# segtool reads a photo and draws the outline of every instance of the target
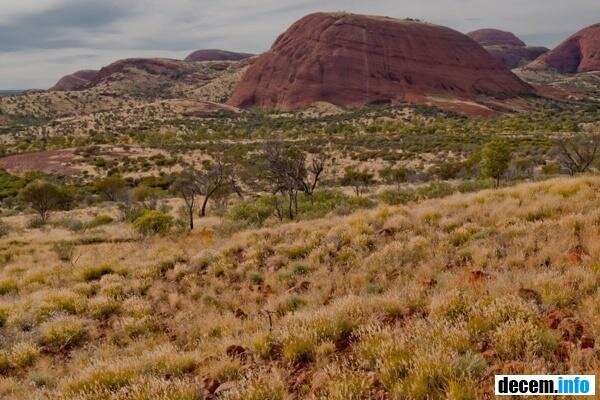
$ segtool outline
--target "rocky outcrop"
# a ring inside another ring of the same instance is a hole
[[[468,33],[467,35],[484,47],[492,56],[503,63],[508,69],[513,69],[526,64],[534,60],[550,50],[544,47],[529,47],[516,36],[512,33],[496,29],[481,29]]]
[[[158,75],[175,79],[183,75],[189,68],[181,61],[172,59],[154,58],[132,58],[117,61],[100,69],[94,78],[90,83],[91,86],[95,86],[104,81],[109,80],[118,80],[127,74],[136,70],[151,75]]]
[[[65,76],[58,81],[50,90],[55,91],[65,91],[80,90],[84,89],[89,86],[90,82],[95,78],[99,71],[93,70],[82,70],[66,76]]]
[[[185,61],[193,61],[197,62],[202,61],[238,61],[249,58],[254,56],[253,54],[245,53],[232,52],[218,49],[204,49],[202,50],[198,50],[192,53],[185,58]]]
[[[507,46],[524,47],[527,45],[517,37],[517,36],[510,32],[504,31],[497,29],[480,29],[466,34],[471,38],[476,41],[483,46],[498,46],[496,45]]]
[[[552,70],[564,74],[570,74],[595,71],[600,71],[600,23],[588,27],[574,34],[554,49],[545,54],[525,67],[528,69],[541,70]]]
[[[318,101],[325,101],[339,106],[354,107],[379,103],[395,103],[430,95],[442,95],[469,99],[484,95],[493,96],[515,96],[534,92],[532,88],[509,71],[479,45],[467,36],[448,28],[412,20],[399,20],[385,17],[358,15],[343,13],[315,13],[302,18],[280,36],[269,51],[259,56],[246,72],[229,101],[233,106],[286,110],[301,108]]]

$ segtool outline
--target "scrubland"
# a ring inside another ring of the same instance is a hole
[[[478,399],[490,397],[495,373],[597,373],[600,363],[594,340],[600,332],[600,262],[600,177],[587,176],[557,179],[387,207],[239,232],[229,236],[217,234],[209,223],[202,224],[190,233],[140,239],[127,224],[105,218],[76,234],[54,224],[39,229],[25,228],[22,216],[6,218],[5,236],[0,239],[0,397],[8,399],[369,399]],[[82,210],[82,218],[92,219],[100,210]]]

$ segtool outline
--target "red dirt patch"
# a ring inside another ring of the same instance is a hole
[[[79,173],[79,170],[71,166],[74,156],[72,150],[51,150],[45,151],[7,156],[8,157],[0,158],[0,168],[13,173],[17,173],[29,171],[40,171],[51,174],[70,175],[75,175]]]

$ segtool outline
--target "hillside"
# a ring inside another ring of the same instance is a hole
[[[248,69],[236,87],[229,103],[237,107],[285,110],[299,109],[318,101],[326,101],[339,106],[358,107],[370,104],[382,104],[406,102],[427,103],[427,97],[473,100],[486,96],[509,98],[534,93],[533,88],[515,76],[467,36],[448,28],[412,20],[397,20],[392,18],[341,13],[315,13],[300,19],[278,38],[270,50],[258,57]]]
[[[543,54],[550,50],[544,47],[529,47],[513,33],[495,29],[480,29],[466,34],[484,47],[492,56],[503,63],[507,68],[512,69],[525,65],[536,59]]]
[[[216,49],[201,49],[193,52],[186,57],[184,61],[194,61],[198,62],[209,61],[240,61],[244,59],[249,58],[255,55],[247,53],[233,52],[224,50]]]
[[[125,224],[114,222],[76,233],[57,227],[25,228],[23,215],[4,218],[12,230],[0,240],[2,266],[0,278],[2,338],[0,397],[8,399],[193,399],[212,398],[257,399],[311,398],[344,399],[353,398],[480,399],[491,392],[494,373],[563,373],[598,370],[599,364],[594,342],[600,331],[598,286],[600,177],[564,178],[356,213],[346,217],[331,217],[220,236],[208,221],[192,234],[141,240]],[[82,210],[69,215],[87,221],[99,213],[115,213],[107,208]],[[77,244],[70,259],[60,249],[60,239]]]
[[[556,47],[533,62],[525,67],[528,69],[537,70],[549,70],[563,74],[571,74],[595,71],[600,71],[600,22],[583,29],[574,34]]]

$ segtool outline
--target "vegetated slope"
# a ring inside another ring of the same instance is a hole
[[[512,33],[496,29],[480,29],[466,34],[479,43],[495,58],[502,62],[507,68],[512,69],[530,62],[534,60],[550,50],[544,47],[529,47],[522,41]]]
[[[411,20],[398,20],[385,17],[358,15],[343,13],[315,13],[302,18],[279,37],[270,50],[258,57],[237,86],[229,103],[235,106],[287,110],[305,107],[316,101],[326,101],[337,105],[355,107],[367,104],[397,102],[421,98],[427,95],[449,95],[453,97],[471,99],[481,95],[516,96],[533,92],[532,88],[520,80],[492,57],[480,46],[466,36],[448,28]]]
[[[222,102],[230,96],[234,85],[247,65],[242,62],[223,61],[215,62],[189,62],[165,59],[128,59],[118,61],[103,68],[98,72],[82,87],[72,88],[67,91],[63,90],[37,91],[17,96],[0,97],[0,110],[7,115],[53,118],[69,116],[81,117],[91,113],[108,111],[123,112],[129,109],[135,109],[145,105],[149,102],[177,99],[201,101]]]
[[[205,398],[211,395],[237,399],[288,397],[346,399],[350,393],[357,398],[483,398],[492,391],[495,373],[540,374],[598,370],[600,364],[594,343],[600,332],[599,297],[600,217],[600,180],[597,176],[555,180],[389,208],[247,232],[213,243],[213,233],[203,229],[182,238],[156,238],[141,242],[117,242],[130,237],[124,227],[114,224],[78,237],[60,230],[46,231],[42,237],[25,232],[11,234],[0,241],[3,245],[19,235],[21,242],[0,270],[3,374],[0,395],[8,399],[50,398],[55,399]],[[79,241],[76,264],[59,261],[51,249],[57,238]]]
[[[234,52],[217,49],[204,49],[195,51],[186,57],[184,61],[239,61],[248,58],[255,56],[253,55],[255,54]]]
[[[594,71],[600,71],[600,23],[598,23],[583,29],[573,35],[563,42],[558,46],[527,66],[528,69],[541,70],[552,70],[564,74],[570,74]]]
[[[149,58],[131,58],[117,61],[100,69],[90,81],[86,88],[102,91],[106,95],[116,96],[127,95],[146,98],[166,98],[181,97],[184,91],[194,87],[198,87],[217,77],[232,66],[232,62],[199,63],[170,59]]]
[[[57,91],[64,91],[79,90],[84,89],[89,86],[91,81],[95,78],[99,71],[93,70],[82,70],[66,76],[62,78],[51,88],[48,90]]]

